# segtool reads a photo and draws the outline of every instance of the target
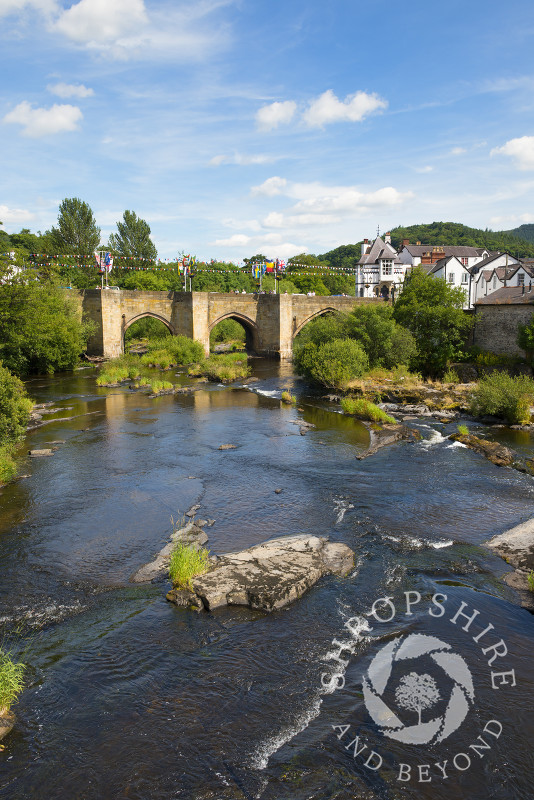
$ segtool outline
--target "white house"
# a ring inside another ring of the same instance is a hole
[[[388,299],[395,296],[401,291],[407,267],[400,260],[397,252],[391,243],[390,233],[386,233],[383,240],[379,235],[372,244],[365,238],[361,246],[361,257],[357,265],[356,286],[356,295],[360,297],[374,298],[381,297]]]
[[[471,299],[471,289],[472,277],[469,268],[461,262],[460,258],[452,255],[447,257],[444,257],[437,261],[428,272],[434,277],[444,279],[449,285],[462,288],[465,294],[465,298],[464,309],[470,308]],[[421,268],[426,268],[421,264]]]
[[[411,245],[408,239],[404,239],[399,254],[400,260],[411,267],[428,265],[432,266],[442,259],[448,257],[453,256],[457,258],[463,266],[472,267],[491,254],[486,248],[481,248],[459,245],[446,245],[442,246],[436,245],[424,245],[419,242]]]
[[[473,282],[473,288],[471,296],[472,307],[480,299],[489,295],[506,285],[515,286],[522,285],[530,279],[528,268],[524,267],[516,258],[507,253],[500,253],[488,257],[476,265],[471,271]]]

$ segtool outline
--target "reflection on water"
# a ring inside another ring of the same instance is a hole
[[[206,384],[191,394],[151,398],[127,388],[96,388],[93,369],[29,382],[29,391],[40,402],[53,401],[57,411],[44,417],[46,424],[31,433],[20,453],[58,441],[54,457],[23,462],[28,477],[5,487],[0,497],[0,626],[7,634],[20,624],[31,634],[27,688],[17,708],[18,722],[0,757],[0,798],[190,798],[194,800],[388,798],[528,800],[531,796],[531,690],[532,616],[510,602],[515,595],[497,579],[506,565],[480,545],[485,539],[531,516],[534,486],[531,477],[495,467],[467,449],[451,448],[444,435],[455,426],[421,425],[424,442],[397,444],[360,463],[355,457],[369,446],[366,428],[310,392],[288,365],[253,359],[254,383],[234,388]],[[501,695],[490,691],[481,651],[459,627],[431,620],[422,610],[396,621],[394,635],[421,632],[442,637],[467,661],[476,683],[476,710],[441,749],[423,746],[407,748],[380,737],[362,704],[361,681],[373,655],[391,633],[362,631],[346,670],[346,688],[326,695],[321,689],[321,675],[336,664],[327,657],[347,618],[367,614],[377,596],[403,596],[403,591],[418,591],[423,598],[444,591],[453,603],[467,602],[505,636],[519,680],[517,690]],[[208,544],[214,552],[245,547],[273,536],[303,532],[329,536],[354,548],[358,566],[347,579],[326,578],[292,607],[268,616],[236,607],[198,616],[165,603],[165,583],[143,586],[129,585],[129,576],[168,540],[171,515],[175,520],[197,502],[202,516],[215,519]],[[413,765],[437,762],[466,750],[488,714],[497,715],[505,728],[497,749],[445,782],[398,784],[391,763],[411,759]],[[377,773],[365,768],[333,735],[331,725],[348,724],[385,755],[386,767]],[[522,431],[498,434],[516,449],[532,447]],[[298,407],[284,406],[278,398],[285,387],[298,396]],[[301,436],[300,419],[315,426]],[[237,445],[233,450],[219,451],[225,442]]]

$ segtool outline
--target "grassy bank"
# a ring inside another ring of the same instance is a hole
[[[16,476],[17,468],[14,458],[16,447],[25,434],[33,403],[27,395],[23,383],[0,363],[0,485],[11,480]]]
[[[210,380],[228,383],[239,379],[243,379],[249,376],[251,371],[248,365],[246,354],[240,353],[226,353],[228,354],[213,355],[191,366],[188,371],[188,375],[197,377],[204,376]]]

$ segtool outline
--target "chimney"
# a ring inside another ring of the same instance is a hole
[[[417,246],[420,246],[421,244],[420,240],[419,242],[418,240],[416,243]]]
[[[403,239],[402,242],[402,247],[406,247],[410,244],[409,239]]]
[[[384,237],[385,243],[390,244],[391,244],[391,236],[390,232],[386,232]]]
[[[367,238],[365,238],[361,246],[361,256],[365,255],[366,251],[367,251],[368,245],[369,242]]]

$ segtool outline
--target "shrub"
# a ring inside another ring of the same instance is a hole
[[[476,416],[489,415],[501,417],[511,424],[526,424],[530,422],[530,407],[534,401],[534,380],[526,376],[511,377],[507,372],[495,372],[482,378],[472,393],[470,400],[470,412]]]
[[[7,712],[23,690],[23,676],[25,668],[24,664],[13,661],[9,652],[6,652],[0,645],[0,717]]]
[[[340,403],[344,413],[358,417],[362,419],[374,422],[396,424],[396,420],[370,401],[363,398],[343,398]]]
[[[390,368],[400,363],[405,364],[410,362],[414,356],[416,351],[415,339],[408,330],[395,322],[391,306],[384,304],[376,306],[357,306],[347,317],[346,329],[351,338],[359,342],[367,354],[371,367],[380,366]]]
[[[458,373],[453,369],[448,368],[444,375],[442,379],[444,383],[459,383],[460,379]]]
[[[178,542],[172,552],[169,567],[169,574],[173,584],[192,589],[192,578],[206,572],[209,568],[209,551],[204,548],[197,549],[191,546]]]
[[[33,403],[26,394],[23,383],[7,369],[0,364],[0,444],[15,442],[24,435]]]
[[[368,359],[362,348],[356,341],[349,339],[334,339],[318,346],[310,342],[303,347],[298,349],[296,359],[294,359],[295,367],[299,373],[307,376],[329,388],[344,388],[349,381],[364,374],[368,367]]]
[[[469,435],[469,431],[466,425],[458,425],[458,433],[463,436],[467,436]]]
[[[232,342],[245,343],[245,331],[242,325],[240,325],[235,319],[225,319],[215,326],[211,332],[210,337],[210,345],[223,342]]]
[[[286,403],[287,404],[296,404],[296,397],[289,392],[291,391],[285,390],[282,393],[281,398],[282,402]]]
[[[159,381],[157,380],[150,383],[149,386],[150,389],[153,394],[157,394],[173,389],[174,387],[173,383],[168,381]]]
[[[250,368],[248,367],[246,354],[240,353],[228,353],[219,355],[214,355],[189,368],[189,374],[195,376],[203,375],[214,381],[230,382],[247,377],[250,373]]]

